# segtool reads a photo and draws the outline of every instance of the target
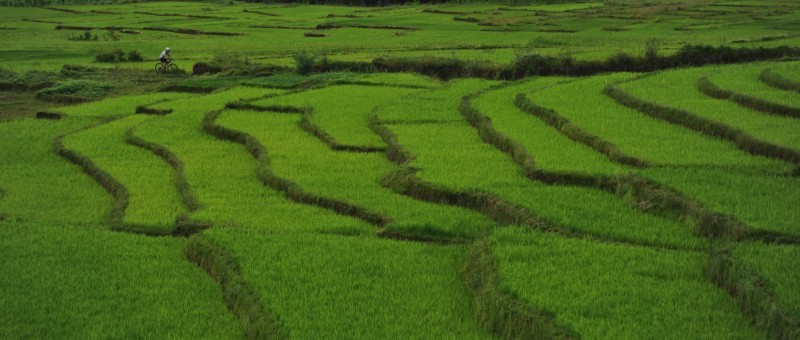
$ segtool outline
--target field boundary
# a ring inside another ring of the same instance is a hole
[[[572,339],[579,338],[578,334],[568,326],[557,321],[554,313],[527,305],[517,297],[504,291],[499,284],[501,279],[497,271],[491,251],[488,240],[481,240],[468,247],[466,256],[467,260],[462,270],[462,275],[468,289],[474,298],[473,307],[480,324],[494,334],[503,338],[514,339],[526,339],[530,338],[545,339]]]
[[[701,203],[634,173],[611,176],[591,175],[573,172],[566,173],[537,170],[533,158],[522,145],[495,129],[488,118],[470,104],[470,99],[492,89],[503,86],[495,86],[464,97],[459,109],[470,124],[478,130],[482,140],[506,154],[520,167],[528,178],[551,185],[569,185],[596,189],[613,194],[621,199],[631,201],[633,206],[644,213],[656,215],[686,224],[693,225],[695,235],[711,238],[729,238],[737,241],[757,240],[781,244],[800,244],[800,237],[771,231],[753,229],[739,221],[734,217],[710,211]]]
[[[800,175],[800,152],[789,148],[769,143],[755,138],[733,127],[701,117],[693,113],[687,111],[664,106],[636,98],[614,84],[609,84],[604,88],[604,93],[621,105],[631,108],[651,117],[669,122],[707,135],[711,137],[733,142],[738,148],[753,155],[769,157],[793,163],[796,167],[791,174],[795,176]]]
[[[706,277],[714,284],[728,293],[736,302],[741,312],[754,325],[759,329],[766,332],[769,337],[775,339],[795,339],[800,338],[800,320],[782,307],[776,300],[767,281],[740,259],[735,258],[729,249],[723,249],[710,254],[708,264],[705,270]]]
[[[537,117],[570,139],[588,146],[605,156],[612,161],[625,165],[638,168],[646,168],[651,166],[648,162],[625,154],[615,145],[573,124],[567,119],[551,109],[540,106],[534,103],[523,93],[519,93],[516,97],[515,101],[515,105],[522,111]]]
[[[284,326],[279,317],[265,307],[254,289],[248,285],[242,274],[240,265],[234,256],[223,248],[200,234],[190,237],[184,253],[187,259],[202,269],[221,286],[224,302],[228,309],[238,318],[246,338],[251,339],[290,339],[290,333]]]
[[[195,195],[188,181],[185,177],[184,170],[184,165],[177,155],[167,148],[158,144],[147,141],[135,135],[135,129],[145,123],[143,122],[127,129],[125,133],[124,138],[127,143],[147,150],[161,158],[172,167],[175,172],[175,183],[180,194],[184,205],[190,213],[202,209],[202,205]]]
[[[184,217],[179,216],[169,230],[160,231],[153,229],[154,225],[148,225],[124,222],[125,211],[128,206],[130,194],[127,188],[110,174],[98,166],[88,157],[63,145],[64,138],[122,119],[128,116],[116,116],[104,119],[99,122],[71,132],[57,136],[53,141],[53,149],[58,155],[77,166],[88,176],[94,180],[112,196],[113,202],[109,223],[111,230],[149,236],[188,236],[211,226],[202,222],[188,222]]]
[[[731,101],[742,107],[769,114],[796,118],[800,118],[800,108],[785,105],[772,102],[756,97],[739,93],[733,90],[725,89],[721,88],[712,82],[707,76],[703,76],[698,80],[697,87],[702,93],[710,97],[718,99]]]
[[[203,131],[222,140],[242,144],[245,148],[258,163],[257,172],[259,178],[263,184],[275,190],[284,192],[290,200],[303,204],[314,205],[331,210],[340,214],[353,217],[380,227],[390,223],[391,219],[387,216],[347,202],[319,196],[307,192],[295,183],[275,175],[269,167],[268,153],[262,144],[254,137],[246,133],[227,128],[216,124],[216,120],[221,114],[223,110],[207,111],[202,123]]]
[[[54,151],[60,156],[68,161],[81,168],[84,173],[93,179],[111,195],[114,202],[110,217],[111,230],[125,231],[123,223],[124,214],[128,204],[129,192],[123,185],[107,172],[98,167],[91,159],[75,151],[71,150],[64,146],[63,139],[71,135],[77,134],[99,126],[111,123],[125,117],[113,117],[108,119],[104,119],[97,123],[85,127],[81,129],[57,136],[52,143]]]
[[[241,101],[226,104],[225,109],[244,110],[250,110],[260,112],[271,112],[295,114],[300,114],[301,118],[299,125],[302,130],[312,135],[327,145],[332,150],[336,151],[378,153],[387,151],[385,146],[368,146],[341,144],[334,137],[312,122],[311,118],[314,114],[313,108],[308,107],[304,108],[291,106],[276,105],[263,106]]]
[[[800,93],[800,82],[796,82],[789,79],[785,78],[780,75],[772,72],[768,67],[761,72],[758,79],[769,86],[783,90],[792,91]]]
[[[466,190],[456,190],[422,180],[415,175],[419,169],[407,165],[415,156],[398,144],[396,137],[389,129],[377,122],[377,118],[373,116],[371,126],[376,133],[380,135],[389,146],[387,150],[387,158],[401,167],[384,175],[380,181],[381,185],[397,193],[427,202],[457,206],[479,212],[501,225],[519,225],[546,232],[552,232],[565,237],[576,238],[587,238],[604,243],[657,248],[661,249],[686,250],[685,248],[662,244],[655,244],[601,235],[557,225],[541,219],[527,209],[514,203],[483,191],[470,189]]]

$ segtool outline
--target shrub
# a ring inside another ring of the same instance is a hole
[[[132,62],[144,61],[143,60],[143,58],[139,52],[135,50],[132,50],[127,53],[127,61]]]
[[[308,75],[313,70],[316,57],[308,52],[297,52],[293,57],[296,63],[296,69],[299,74],[304,75]]]
[[[68,37],[68,40],[75,41],[95,41],[99,40],[97,35],[93,35],[90,30],[86,30],[82,35],[73,35]]]
[[[112,87],[108,84],[89,80],[71,80],[57,83],[54,86],[46,88],[37,92],[36,97],[38,99],[54,102],[73,103],[88,101],[105,96]]]
[[[17,74],[11,70],[1,67],[0,68],[0,79],[12,79],[17,77]]]
[[[204,62],[199,62],[193,65],[193,74],[195,75],[212,74],[218,73],[222,71],[221,67]]]
[[[100,52],[94,56],[97,62],[105,62],[109,63],[124,62],[126,57],[124,52],[120,48],[116,48],[109,50]]]

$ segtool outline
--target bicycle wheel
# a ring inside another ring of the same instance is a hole
[[[178,71],[179,70],[177,65],[173,64],[169,64],[167,67],[167,71],[170,73],[177,73]]]
[[[166,70],[162,67],[164,66],[160,63],[157,63],[155,66],[155,72],[158,73],[164,72]]]

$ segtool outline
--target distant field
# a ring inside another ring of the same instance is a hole
[[[167,2],[45,7],[2,7],[0,15],[0,231],[0,338],[268,338],[325,339],[653,338],[796,339],[800,331],[800,61],[789,55],[766,57],[773,47],[800,48],[800,4],[793,1],[606,1],[515,6],[485,4],[365,7]],[[647,74],[618,66],[662,62],[688,45],[762,53],[747,63],[713,60],[700,67],[665,66]],[[626,72],[592,72],[593,76],[490,77],[480,71],[526,61],[543,68],[556,59]],[[421,60],[417,73],[389,73],[374,67],[382,57]],[[156,58],[168,45],[180,72],[154,73]],[[96,57],[115,49],[115,62],[100,62]],[[474,77],[459,76],[454,67],[471,68]]]

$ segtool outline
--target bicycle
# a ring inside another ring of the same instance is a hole
[[[179,70],[178,66],[171,61],[173,60],[169,60],[166,64],[161,64],[163,63],[159,62],[155,65],[155,72],[158,73],[177,73]]]

